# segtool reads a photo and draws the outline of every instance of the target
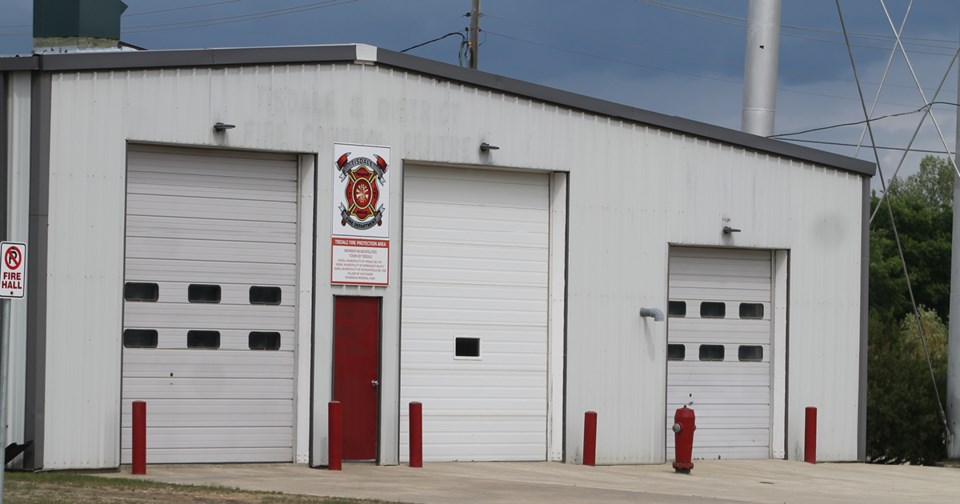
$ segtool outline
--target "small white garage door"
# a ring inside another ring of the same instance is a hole
[[[409,459],[407,405],[411,401],[423,402],[423,455],[425,460],[457,460],[466,461],[545,460],[547,415],[547,339],[549,203],[547,174],[419,167],[406,169],[404,179],[402,324],[401,329],[401,459]]]
[[[147,401],[148,463],[293,461],[297,196],[297,159],[284,156],[135,147],[128,154],[122,389],[122,462],[131,461],[131,401]]]
[[[674,434],[671,430],[675,409],[691,402],[697,416],[693,455],[695,459],[761,459],[770,457],[771,391],[770,353],[772,337],[771,314],[771,251],[688,248],[675,247],[670,250],[669,291],[667,415],[667,459],[674,459]]]

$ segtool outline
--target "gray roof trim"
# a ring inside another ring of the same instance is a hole
[[[10,57],[0,57],[0,71],[28,71],[37,70],[39,67],[39,59],[34,56],[14,56]]]
[[[679,132],[741,147],[827,166],[865,176],[874,176],[876,169],[874,163],[790,143],[766,138],[692,120],[653,112],[531,83],[383,49],[376,49],[377,63],[413,72],[420,73],[584,111]],[[356,45],[328,45],[324,46],[306,46],[153,51],[106,52],[37,55],[30,57],[0,58],[0,70],[78,71],[280,64],[353,62],[364,58],[357,55],[362,49]]]
[[[330,46],[305,46],[245,48],[205,49],[150,51],[83,52],[64,54],[44,54],[0,59],[0,70],[84,71],[133,69],[171,68],[254,65],[261,64],[355,62],[357,50],[355,45],[334,45]],[[15,64],[19,68],[7,68]]]

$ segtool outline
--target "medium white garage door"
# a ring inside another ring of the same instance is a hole
[[[407,404],[411,401],[423,402],[423,455],[425,460],[546,460],[547,393],[548,203],[548,175],[445,168],[415,168],[406,169],[404,180],[402,324],[401,329],[401,459],[409,458]]]
[[[122,461],[131,461],[131,401],[147,401],[148,463],[292,461],[294,407],[297,195],[297,165],[294,157],[136,147],[129,152],[128,159],[124,308],[122,407]]]
[[[673,415],[678,407],[690,403],[696,414],[693,457],[697,459],[770,458],[771,391],[770,352],[772,336],[771,315],[771,251],[692,248],[670,248],[669,287],[667,424],[667,459],[674,459]]]

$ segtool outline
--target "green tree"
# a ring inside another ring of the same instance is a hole
[[[928,364],[921,342],[890,220],[890,213],[884,201],[871,227],[869,348],[868,365],[867,447],[869,460],[881,463],[933,464],[945,457],[944,432]],[[897,227],[916,300],[919,305],[935,378],[943,402],[945,393],[947,321],[949,308],[954,170],[949,159],[927,156],[922,159],[918,173],[891,183],[888,189],[889,202]],[[875,194],[872,199],[872,208],[880,204],[880,200]]]
[[[946,458],[943,426],[937,401],[915,319],[911,316],[902,320],[899,326],[886,323],[874,315],[870,319],[870,347],[868,355],[869,380],[868,384],[867,431],[868,458],[871,462],[894,464],[910,463],[930,465]],[[945,391],[947,362],[946,355],[947,327],[933,310],[922,308],[920,310],[935,375],[942,399]]]
[[[942,320],[947,320],[949,312],[952,219],[953,167],[949,160],[926,155],[921,162],[919,172],[904,179],[892,181],[888,189],[889,202],[892,208],[917,302],[936,311]],[[877,213],[871,228],[870,308],[889,320],[900,320],[912,311],[905,279],[885,201]],[[872,203],[873,210],[881,201],[875,194]]]

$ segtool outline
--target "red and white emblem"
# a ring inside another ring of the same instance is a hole
[[[381,186],[386,182],[384,176],[388,167],[386,160],[378,155],[374,155],[375,160],[365,157],[350,158],[351,152],[346,152],[336,160],[337,169],[340,173],[341,180],[347,179],[343,203],[339,207],[342,226],[348,226],[360,230],[365,230],[375,226],[381,226],[384,212],[384,207],[380,203]]]

